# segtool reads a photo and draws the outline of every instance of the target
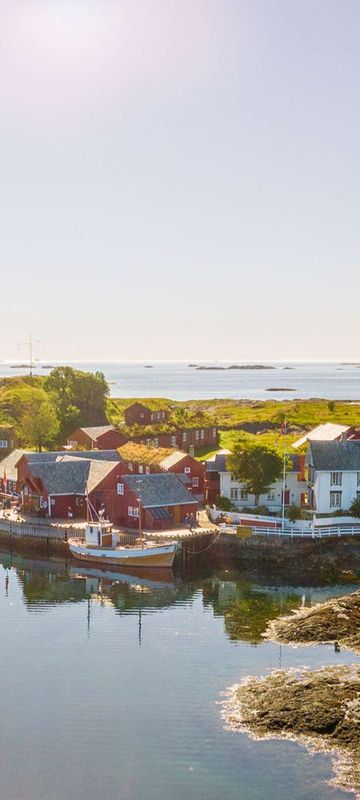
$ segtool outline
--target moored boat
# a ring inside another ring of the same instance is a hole
[[[95,521],[88,522],[85,529],[85,536],[84,540],[68,538],[68,543],[70,551],[76,560],[103,566],[108,565],[122,567],[131,567],[154,568],[158,567],[167,568],[172,567],[176,552],[179,548],[179,543],[175,541],[161,544],[142,539],[133,545],[120,545],[120,533],[114,532],[112,524],[102,519]]]

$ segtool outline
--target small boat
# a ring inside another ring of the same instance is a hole
[[[112,524],[108,521],[101,518],[95,521],[90,521],[86,523],[84,540],[68,538],[68,543],[70,551],[75,559],[89,563],[105,566],[152,568],[156,567],[167,568],[172,567],[175,555],[180,546],[177,541],[161,544],[142,539],[136,541],[139,542],[129,546],[120,544],[120,533],[114,532]]]

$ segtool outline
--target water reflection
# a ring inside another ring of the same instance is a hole
[[[357,585],[335,585],[327,587],[275,586],[264,585],[243,578],[241,573],[225,571],[191,581],[183,581],[170,570],[143,570],[135,574],[120,573],[88,567],[61,559],[39,559],[27,558],[17,554],[0,553],[0,563],[5,571],[5,594],[8,595],[11,571],[15,572],[22,587],[25,604],[29,612],[41,612],[52,609],[61,604],[87,602],[87,620],[90,627],[92,602],[110,606],[119,615],[155,613],[177,605],[191,604],[200,593],[204,609],[212,610],[215,617],[223,618],[226,635],[230,641],[241,641],[255,645],[263,642],[263,634],[270,620],[282,614],[287,614],[301,606],[309,605],[358,589]]]

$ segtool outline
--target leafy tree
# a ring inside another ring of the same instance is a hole
[[[353,517],[360,518],[360,497],[356,497],[353,501],[349,509],[350,512]]]
[[[329,412],[334,412],[335,408],[335,401],[331,400],[328,403],[328,408]]]
[[[100,425],[107,422],[106,409],[106,399],[109,393],[109,387],[102,372],[93,373],[76,370],[70,367],[58,367],[51,371],[44,384],[44,388],[49,394],[55,406],[60,422],[59,438],[65,438],[74,428],[87,425]]]
[[[244,446],[239,444],[234,447],[233,453],[228,459],[229,468],[235,476],[237,480],[241,481],[248,493],[255,495],[255,505],[258,505],[260,495],[268,492],[272,484],[279,479],[282,473],[282,460],[275,450],[259,445]]]
[[[42,450],[44,446],[51,446],[56,438],[59,431],[59,421],[55,410],[50,401],[42,399],[38,397],[34,397],[28,405],[22,417],[19,429],[21,439],[24,444],[31,447],[35,447],[38,451]]]

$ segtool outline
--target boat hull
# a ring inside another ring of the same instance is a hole
[[[124,548],[105,551],[105,548],[94,548],[69,540],[69,549],[75,559],[80,561],[103,566],[108,565],[115,566],[151,568],[160,567],[172,567],[175,556],[179,546],[177,542],[158,546],[139,548]]]

